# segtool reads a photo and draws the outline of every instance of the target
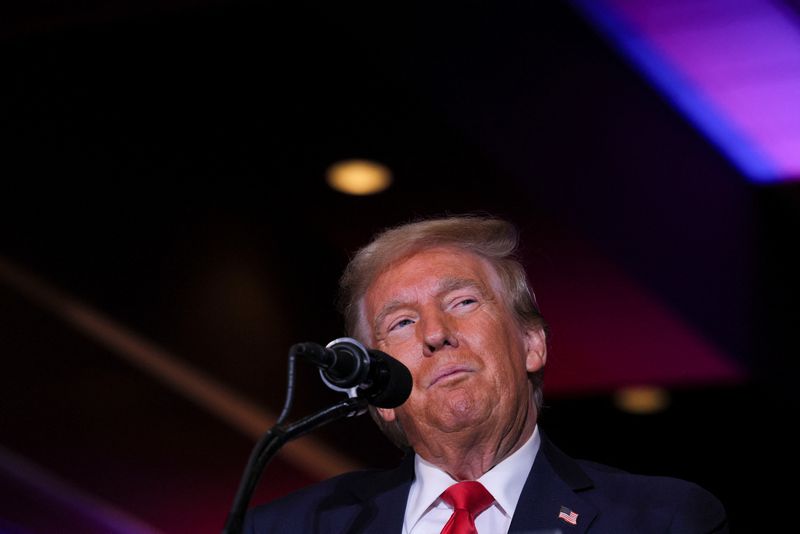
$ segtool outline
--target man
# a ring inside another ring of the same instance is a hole
[[[410,398],[396,409],[372,409],[372,415],[390,439],[411,451],[398,468],[388,471],[365,471],[336,477],[259,508],[249,513],[245,532],[370,532],[416,534],[436,533],[575,532],[610,533],[655,532],[690,533],[728,532],[724,508],[712,495],[694,484],[676,479],[633,475],[596,464],[572,460],[550,443],[537,426],[543,371],[547,357],[545,327],[521,265],[514,257],[518,236],[511,223],[487,217],[453,217],[420,221],[385,231],[355,255],[341,279],[346,328],[359,341],[394,356],[410,369],[414,382]]]

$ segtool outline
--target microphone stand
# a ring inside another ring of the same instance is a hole
[[[364,413],[369,402],[363,397],[352,397],[288,425],[282,425],[289,411],[293,397],[295,347],[289,353],[289,379],[285,404],[276,424],[261,438],[254,448],[250,456],[222,534],[241,534],[247,507],[263,470],[272,458],[284,444],[325,424],[347,416],[354,416]]]

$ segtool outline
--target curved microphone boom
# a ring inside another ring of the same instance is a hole
[[[345,337],[336,339],[324,347],[318,344],[309,342],[296,344],[292,349],[295,353],[307,359],[319,367],[323,381],[332,389],[363,397],[371,404],[381,408],[394,408],[404,403],[411,393],[412,385],[412,377],[407,367],[391,356],[375,349],[368,349],[355,339]]]
[[[412,388],[412,378],[408,369],[401,363],[383,352],[365,347],[354,338],[338,338],[324,347],[314,343],[299,343],[291,347],[289,354],[289,376],[286,401],[277,422],[257,443],[250,456],[222,534],[241,534],[248,504],[263,469],[282,445],[322,425],[341,418],[364,414],[367,403],[383,408],[394,408],[404,403],[409,396]],[[323,381],[332,389],[347,393],[350,398],[293,423],[284,423],[291,407],[294,387],[294,360],[299,354],[319,367]]]

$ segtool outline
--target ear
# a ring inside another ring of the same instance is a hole
[[[547,354],[546,337],[544,331],[539,328],[532,328],[525,331],[526,361],[526,368],[528,372],[534,372],[538,371],[544,367],[546,363]]]
[[[393,422],[396,418],[396,414],[394,409],[378,408],[376,410],[380,417],[387,423]]]

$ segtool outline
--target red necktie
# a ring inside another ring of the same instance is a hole
[[[495,500],[482,484],[476,481],[463,481],[450,486],[440,497],[454,508],[453,513],[440,534],[478,534],[474,521],[475,517],[489,507]]]

